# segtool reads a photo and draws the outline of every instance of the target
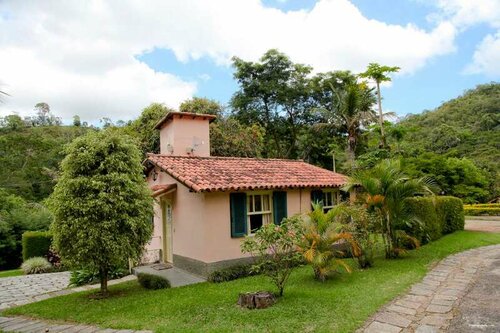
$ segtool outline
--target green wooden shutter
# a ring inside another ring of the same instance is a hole
[[[276,225],[280,225],[283,219],[288,217],[287,216],[287,192],[285,191],[276,191],[278,192],[273,192],[273,210],[274,222]]]
[[[311,204],[316,203],[320,203],[322,206],[323,204],[323,191],[321,190],[314,190],[312,191],[311,192]]]
[[[246,193],[230,193],[230,201],[231,223],[231,237],[235,238],[240,237],[244,237],[247,233],[247,212]]]

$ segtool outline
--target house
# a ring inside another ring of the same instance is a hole
[[[145,161],[147,180],[155,198],[154,234],[146,249],[145,262],[167,262],[202,276],[221,268],[248,261],[248,256],[240,251],[240,244],[244,236],[253,234],[262,224],[273,223],[278,224],[286,217],[311,211],[311,201],[322,201],[325,209],[331,208],[340,198],[339,187],[345,184],[346,176],[297,160],[221,157],[210,156],[209,124],[216,118],[212,115],[175,112],[170,112],[155,126],[160,132],[160,154],[149,154]]]

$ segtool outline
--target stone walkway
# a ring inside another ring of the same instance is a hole
[[[57,332],[74,333],[93,333],[97,332],[108,333],[152,333],[152,331],[141,330],[143,331],[126,330],[108,329],[103,329],[94,326],[71,324],[53,324],[42,321],[30,319],[22,317],[0,317],[0,332],[12,332],[35,333],[53,333]]]
[[[0,278],[0,310],[37,301],[48,298],[46,294],[66,289],[69,283],[70,272],[59,272],[55,273],[50,273]]]
[[[358,332],[370,333],[415,332],[420,333],[443,332],[454,332],[453,328],[449,330],[452,319],[458,317],[460,313],[460,304],[469,291],[475,287],[477,281],[481,281],[485,273],[490,271],[492,265],[500,262],[500,245],[494,245],[467,251],[450,256],[443,260],[427,274],[421,282],[413,285],[408,294],[397,298],[377,312]],[[500,305],[498,299],[488,305],[493,312],[500,313]],[[476,328],[467,331],[482,331]],[[496,332],[500,331],[500,327],[496,327]]]
[[[476,217],[467,217],[465,221],[465,230],[474,231],[491,232],[500,233],[500,217],[496,216],[478,216]]]

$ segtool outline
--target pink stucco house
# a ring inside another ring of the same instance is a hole
[[[160,154],[149,154],[145,161],[147,180],[155,198],[154,234],[146,249],[145,262],[166,262],[199,275],[205,276],[215,270],[248,260],[240,250],[241,237],[253,234],[262,224],[273,223],[279,224],[285,217],[310,211],[312,201],[322,201],[326,210],[338,202],[340,195],[339,188],[347,181],[345,176],[309,164],[299,160],[243,158],[210,156],[209,124],[216,116],[190,113],[170,112],[155,126],[160,132]]]

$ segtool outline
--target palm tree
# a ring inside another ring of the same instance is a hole
[[[337,211],[334,209],[325,214],[321,206],[314,204],[314,209],[303,221],[303,235],[302,240],[298,245],[298,250],[303,254],[304,258],[313,268],[315,278],[323,282],[329,274],[339,268],[343,268],[345,271],[350,272],[350,267],[340,258],[345,254],[341,251],[335,249],[334,244],[340,241],[346,241],[351,245],[353,253],[357,253],[360,251],[351,234],[347,232],[340,232],[342,226],[333,222]]]
[[[408,178],[401,169],[400,161],[394,160],[384,160],[377,165],[372,169],[355,173],[349,180],[344,190],[353,190],[358,187],[362,192],[364,201],[370,211],[375,212],[378,217],[380,229],[384,241],[386,257],[391,258],[398,257],[403,250],[399,243],[404,240],[412,240],[418,247],[418,241],[414,238],[408,235],[402,230],[398,230],[397,227],[406,224],[418,223],[417,217],[411,213],[407,206],[405,199],[418,195],[431,194],[435,191],[435,186],[433,181],[428,178],[412,179]]]
[[[373,90],[363,83],[359,83],[354,80],[350,80],[341,88],[335,89],[331,84],[332,93],[332,109],[320,109],[328,123],[342,128],[347,134],[347,154],[350,165],[354,167],[355,154],[356,148],[361,134],[362,128],[375,121],[376,117],[375,112],[371,109],[376,99],[373,95]]]
[[[367,70],[359,75],[359,77],[372,79],[376,84],[377,97],[379,118],[379,123],[381,134],[380,148],[385,148],[387,147],[385,134],[384,129],[384,114],[382,110],[380,84],[382,82],[386,82],[391,81],[391,78],[385,74],[398,72],[400,69],[400,67],[394,66],[382,66],[376,63],[370,63],[367,68]]]

